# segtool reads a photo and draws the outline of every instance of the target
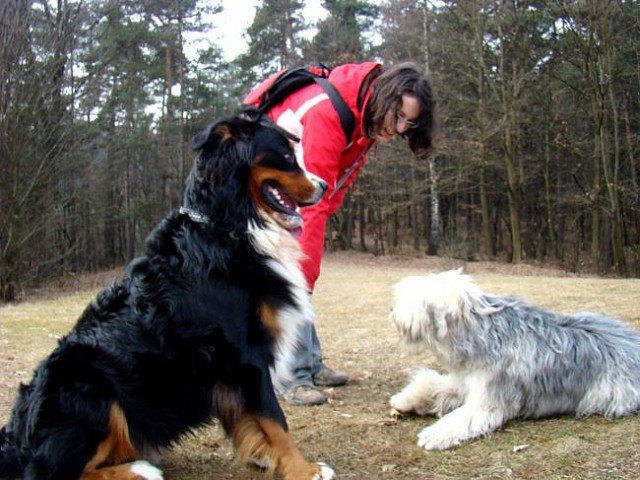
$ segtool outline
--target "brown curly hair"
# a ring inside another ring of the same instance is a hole
[[[414,120],[417,126],[402,133],[402,138],[407,138],[410,149],[418,156],[427,156],[432,151],[435,126],[434,112],[435,108],[435,101],[429,81],[414,62],[405,62],[400,64],[383,69],[373,82],[370,98],[364,109],[363,125],[364,135],[373,139],[383,123],[386,115],[389,111],[396,111],[402,103],[402,95],[414,96],[420,103],[421,107],[421,114],[419,118]]]

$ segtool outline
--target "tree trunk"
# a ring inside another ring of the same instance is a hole
[[[429,161],[429,181],[430,203],[430,223],[428,244],[427,251],[427,255],[437,255],[439,243],[439,234],[440,216],[438,192],[438,179],[435,164],[435,160],[433,156],[430,156]]]
[[[504,34],[500,25],[499,30],[499,36],[501,40],[500,67],[500,79],[502,84],[503,132],[503,156],[505,167],[507,186],[511,251],[511,263],[520,263],[522,259],[522,246],[520,230],[520,188],[516,165],[516,131],[517,127],[515,105],[517,94],[515,82],[518,72],[514,64],[511,69],[511,78],[508,78],[505,70],[506,58]]]
[[[612,229],[611,236],[613,260],[617,273],[622,276],[627,275],[627,267],[624,252],[623,223],[620,205],[619,193],[620,151],[619,118],[618,105],[613,90],[612,82],[606,82],[602,80],[608,95],[611,126],[607,131],[612,131],[613,157],[605,154],[602,158],[606,163],[603,167],[609,202],[609,209],[611,213]],[[607,78],[612,78],[614,74],[613,67],[611,39],[607,21],[605,20],[602,37],[604,53],[604,63]],[[609,165],[612,159],[614,165]]]
[[[510,125],[505,129],[504,138],[504,156],[507,179],[507,188],[511,245],[512,254],[511,259],[512,263],[520,263],[522,260],[522,246],[520,232],[520,215],[519,184],[516,171],[513,140],[511,127]]]
[[[367,252],[366,237],[366,227],[367,223],[366,212],[364,197],[361,193],[355,196],[357,200],[358,222],[358,231],[360,246],[361,250]]]

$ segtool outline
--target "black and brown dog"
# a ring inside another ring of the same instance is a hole
[[[287,139],[272,127],[235,117],[217,122],[193,141],[197,153],[195,165],[187,181],[182,208],[169,214],[148,237],[146,253],[129,264],[123,278],[100,293],[49,357],[39,365],[30,384],[21,386],[9,423],[0,432],[0,478],[39,480],[161,480],[162,472],[150,462],[157,461],[160,453],[183,436],[217,417],[242,460],[259,462],[288,480],[334,479],[334,472],[326,465],[307,462],[293,442],[273,388],[269,370],[277,357],[291,355],[294,339],[301,322],[312,317],[305,282],[298,266],[300,251],[294,234],[302,226],[298,206],[319,202],[327,185],[299,168]]]

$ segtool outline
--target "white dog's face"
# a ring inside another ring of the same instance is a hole
[[[458,269],[424,276],[408,276],[399,281],[394,288],[394,298],[395,302],[391,312],[391,316],[402,338],[403,343],[407,345],[430,343],[443,338],[447,333],[452,323],[464,316],[464,312],[468,306],[470,297],[481,295],[480,289],[474,284],[469,276],[462,273],[462,269]]]

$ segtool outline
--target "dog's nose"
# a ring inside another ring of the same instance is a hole
[[[316,188],[321,190],[323,194],[327,191],[328,187],[328,183],[320,177],[312,173],[307,171],[306,173],[307,177],[316,187]]]

